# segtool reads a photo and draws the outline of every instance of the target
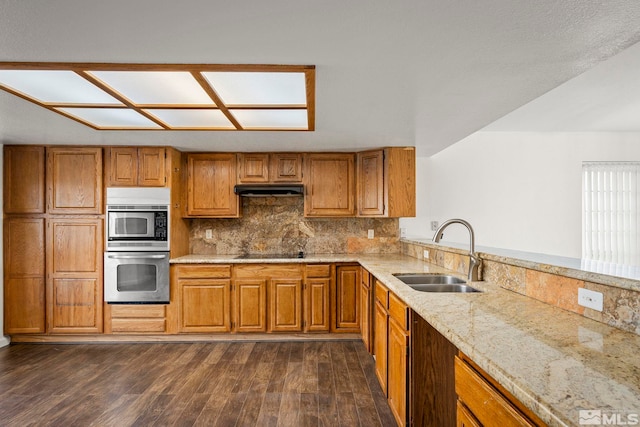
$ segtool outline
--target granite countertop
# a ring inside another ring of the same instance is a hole
[[[624,420],[627,414],[640,414],[640,336],[613,328],[606,325],[501,288],[496,282],[474,282],[470,284],[484,292],[480,293],[426,293],[415,291],[394,277],[393,273],[452,273],[445,269],[408,256],[347,254],[343,255],[310,255],[305,258],[257,260],[236,259],[232,256],[190,255],[174,259],[171,263],[235,263],[276,262],[309,263],[332,262],[358,262],[428,322],[544,421],[553,426],[579,425],[579,410],[601,410],[606,415],[620,413]]]

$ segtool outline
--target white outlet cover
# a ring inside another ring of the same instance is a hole
[[[597,311],[603,311],[603,294],[599,292],[594,291],[583,288],[578,288],[578,304],[585,307],[590,308]]]
[[[368,232],[368,239],[373,239],[374,237],[374,229],[369,229]]]

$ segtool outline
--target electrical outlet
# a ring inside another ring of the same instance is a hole
[[[212,229],[206,229],[205,234],[205,238],[208,239],[212,239],[213,235],[212,234]]]
[[[599,292],[593,291],[583,288],[578,288],[578,304],[585,307],[590,308],[594,310],[602,312],[603,310],[603,294]]]
[[[431,224],[431,231],[435,231],[437,230],[439,225],[438,221],[431,221],[430,226]]]
[[[423,257],[424,259],[428,259],[429,257],[429,250],[423,250]]]
[[[400,228],[400,237],[402,238],[406,238],[406,228]]]
[[[373,239],[374,237],[374,229],[369,229],[368,232],[368,239]]]

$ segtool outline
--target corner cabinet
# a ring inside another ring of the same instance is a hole
[[[237,175],[237,168],[236,153],[219,153],[213,154],[205,153],[187,154],[187,196],[185,217],[231,218],[240,216],[240,208],[239,197],[233,193]]]
[[[390,147],[383,149],[357,153],[357,192],[358,216],[367,217],[412,217],[416,216],[415,161],[415,147]]]
[[[310,217],[326,217],[355,216],[355,155],[351,153],[310,153],[305,156],[304,179],[305,191],[304,215]]]
[[[106,149],[106,166],[108,169],[106,176],[107,182],[107,186],[144,186],[163,187],[167,184],[165,167],[166,149],[163,147],[111,147]]]

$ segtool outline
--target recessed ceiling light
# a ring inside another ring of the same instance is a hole
[[[315,67],[310,65],[230,65],[208,64],[122,64],[47,63],[0,63],[0,88],[27,100],[98,130],[302,130],[311,131],[315,129]]]

